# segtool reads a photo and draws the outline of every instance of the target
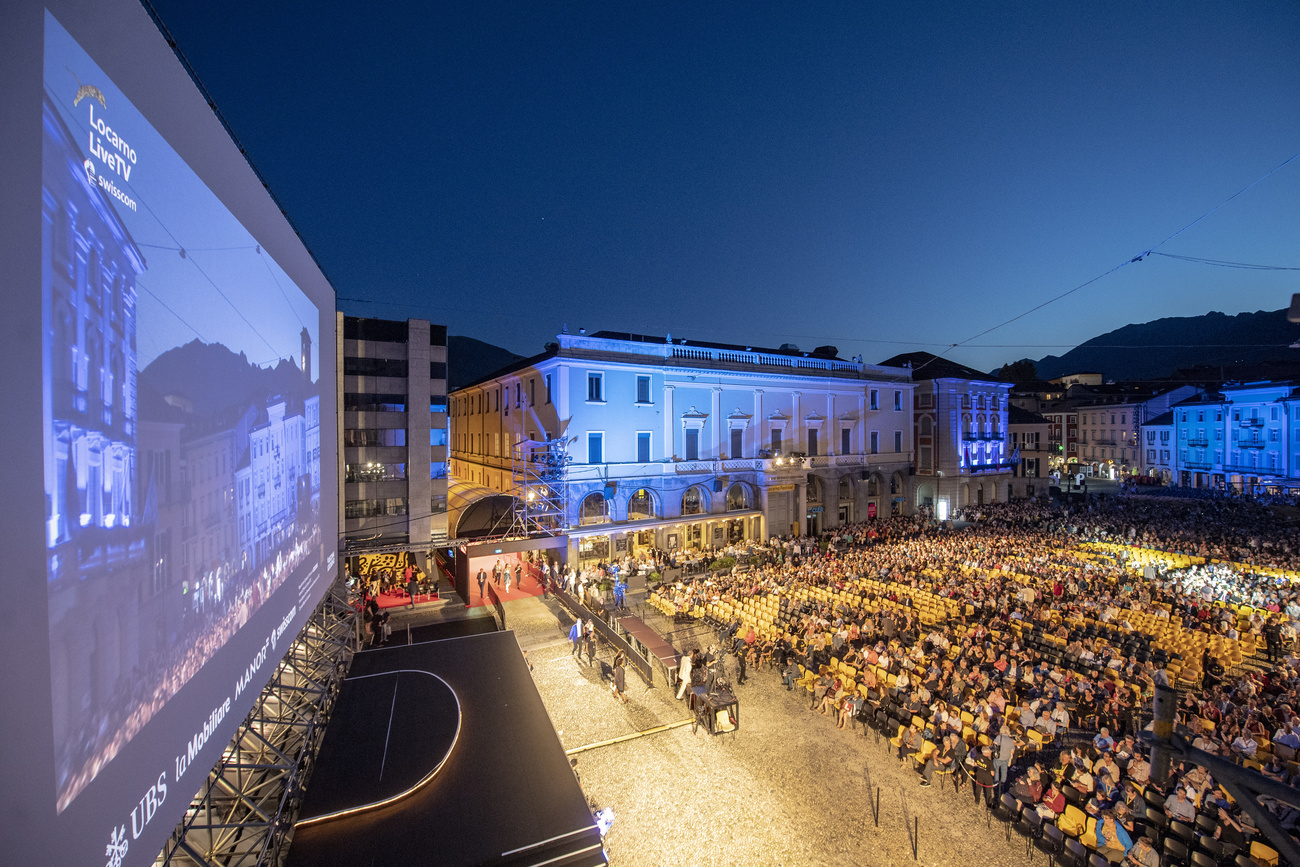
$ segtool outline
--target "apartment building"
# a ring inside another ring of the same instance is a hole
[[[399,546],[424,547],[446,540],[448,442],[446,328],[421,319],[391,320],[348,317],[337,313],[337,347],[340,414],[340,526],[343,530],[346,550]]]

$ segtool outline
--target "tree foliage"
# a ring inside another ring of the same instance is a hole
[[[1008,364],[1004,364],[998,373],[1000,379],[1007,382],[1026,382],[1038,379],[1035,363],[1027,357]]]

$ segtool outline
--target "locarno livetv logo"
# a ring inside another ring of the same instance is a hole
[[[124,139],[105,121],[102,112],[107,110],[106,97],[98,87],[82,84],[76,74],[69,70],[78,83],[78,89],[73,101],[74,109],[84,100],[87,105],[89,126],[87,144],[90,156],[84,160],[83,166],[90,184],[98,187],[107,195],[116,199],[132,211],[138,210],[137,202],[124,190],[118,187],[113,175],[125,185],[129,183],[131,174],[137,164],[137,154],[133,147]],[[96,118],[95,103],[100,105],[102,115]]]

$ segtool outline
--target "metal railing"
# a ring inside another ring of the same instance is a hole
[[[585,605],[576,597],[559,587],[554,587],[552,592],[556,599],[577,619],[590,621],[601,638],[616,649],[624,652],[630,665],[643,679],[649,685],[653,685],[653,674],[650,660],[641,654],[633,644],[619,634],[615,626],[607,621],[609,615],[607,611],[593,611]]]
[[[863,365],[856,362],[785,355],[772,355],[764,353],[735,351],[673,345],[671,349],[671,357],[696,360],[720,361],[732,364],[744,364],[792,368],[797,369],[854,372],[861,372]]]

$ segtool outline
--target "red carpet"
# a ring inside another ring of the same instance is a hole
[[[394,608],[406,606],[410,606],[410,597],[404,592],[399,595],[395,595],[390,593],[382,593],[375,597],[377,603],[380,609]],[[417,605],[425,602],[434,601],[440,598],[437,594],[422,594],[416,595],[416,601]]]
[[[543,595],[539,581],[540,577],[540,571],[537,567],[526,563],[522,578],[523,590],[519,588],[512,579],[509,593],[506,592],[504,579],[500,585],[493,584],[490,571],[484,588],[484,595],[480,596],[479,588],[474,576],[470,577],[469,598],[468,607],[473,607],[491,604],[491,600],[486,595],[486,586],[492,586],[503,603],[514,600],[539,596]]]

